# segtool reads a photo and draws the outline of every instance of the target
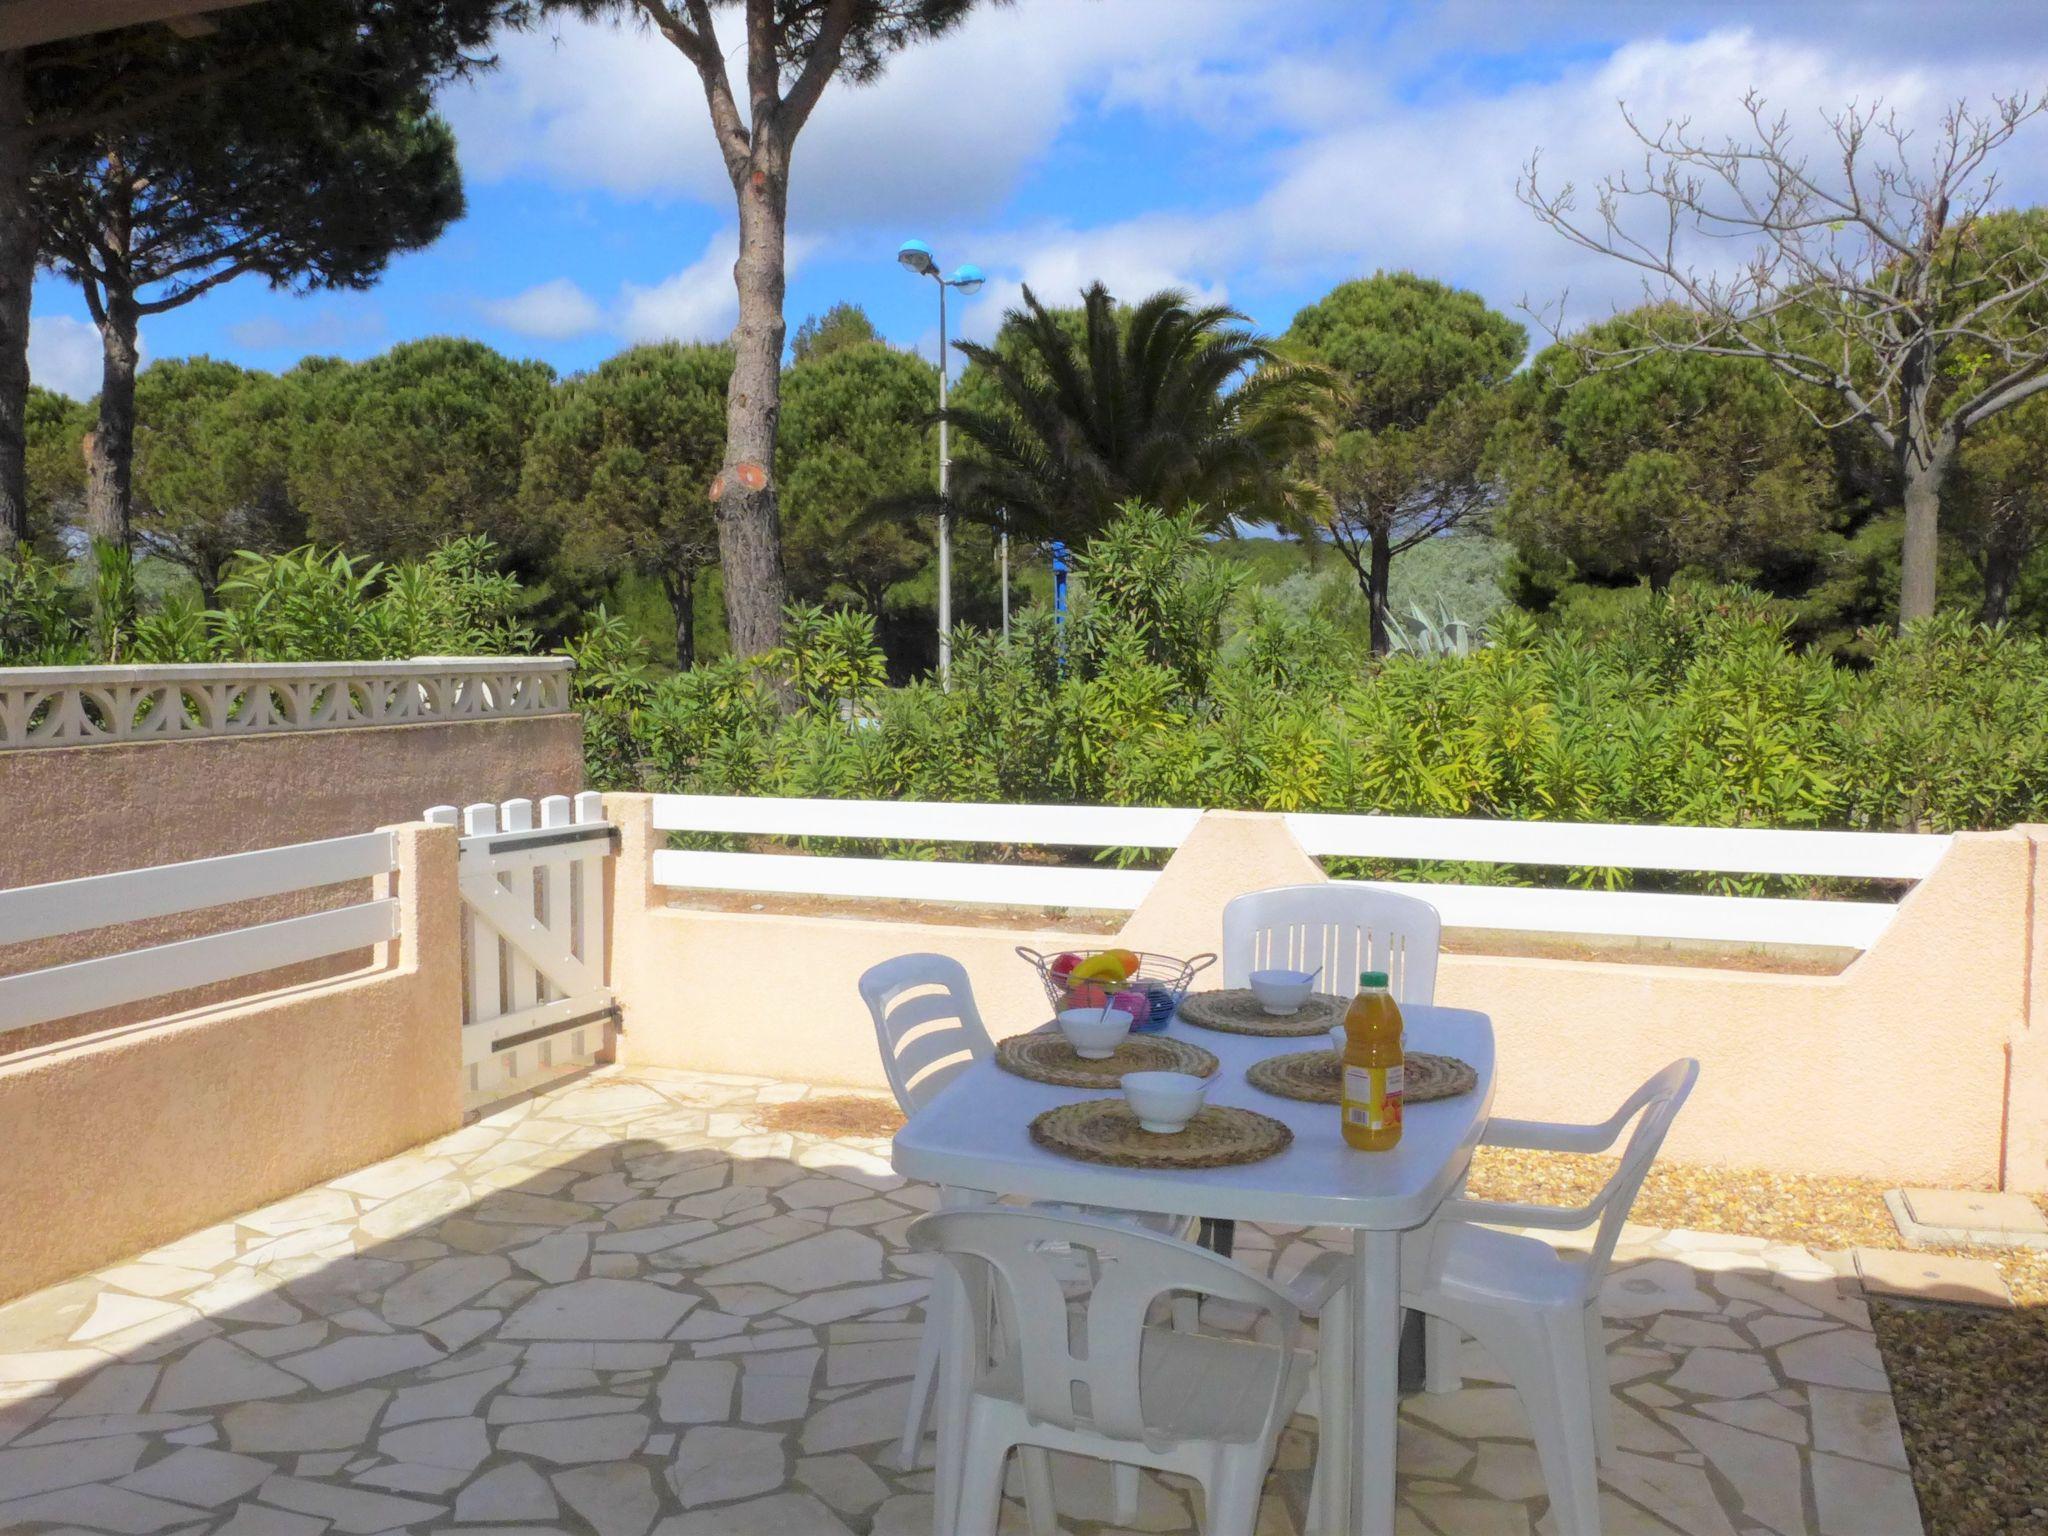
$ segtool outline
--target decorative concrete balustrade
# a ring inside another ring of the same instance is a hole
[[[55,747],[567,714],[572,663],[564,658],[423,658],[377,662],[283,663],[0,669],[0,749]]]

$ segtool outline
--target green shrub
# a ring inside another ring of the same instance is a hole
[[[1682,584],[1616,605],[1601,628],[1545,627],[1518,609],[1497,613],[1479,645],[1417,648],[1374,661],[1360,640],[1312,611],[1242,586],[1238,565],[1211,554],[1193,520],[1130,507],[1076,562],[1075,609],[1064,627],[1034,609],[1018,620],[1011,640],[963,631],[955,639],[952,686],[881,687],[880,653],[864,617],[793,610],[786,644],[761,671],[727,660],[662,680],[630,712],[631,749],[607,748],[606,762],[639,761],[650,787],[686,792],[1191,806],[1725,826],[1951,830],[2048,817],[2048,650],[2039,638],[1942,617],[1897,635],[1865,635],[1869,666],[1856,671],[1792,644],[1788,607],[1744,589]],[[1583,868],[1567,872],[1573,884],[1761,893],[1813,891],[1826,883],[1771,877],[1677,877]],[[615,686],[582,665],[578,688],[613,720]],[[1462,865],[1442,877],[1515,883],[1529,871]],[[1387,874],[1394,866],[1347,860],[1346,873]]]
[[[176,593],[146,612],[139,592],[136,561],[128,550],[95,539],[75,587],[63,569],[24,550],[0,564],[0,664],[19,665],[402,659],[422,655],[504,655],[530,652],[536,640],[518,618],[528,599],[517,580],[497,570],[498,553],[487,537],[450,540],[415,562],[359,564],[340,551],[305,548],[277,555],[242,554],[219,586],[220,608],[206,609]]]
[[[79,666],[91,661],[91,652],[76,610],[75,594],[67,587],[62,567],[37,555],[30,545],[18,545],[10,556],[0,558],[0,664],[11,666]]]

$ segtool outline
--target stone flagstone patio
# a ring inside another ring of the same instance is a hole
[[[834,1536],[930,1531],[930,1472],[893,1465],[929,1264],[902,1247],[904,1229],[933,1197],[889,1172],[885,1144],[764,1131],[758,1112],[813,1091],[769,1080],[607,1070],[505,1109],[436,1143],[0,1309],[0,1531],[246,1536],[541,1531],[621,1536]],[[1631,1230],[1606,1293],[1622,1455],[1602,1472],[1608,1536],[1889,1536],[1922,1531],[1886,1379],[1855,1283],[1803,1249],[1728,1236]],[[1468,1346],[1464,1391],[1406,1403],[1400,1449],[1403,1536],[1555,1536],[1519,1402]],[[1294,1532],[1305,1501],[1314,1426],[1290,1429],[1262,1516],[1261,1534]],[[1066,1529],[1108,1531],[1107,1471],[1079,1461],[1057,1473]],[[1240,1258],[1288,1274],[1316,1252],[1310,1233],[1240,1227]],[[1190,1491],[1147,1476],[1140,1530],[1194,1530]]]

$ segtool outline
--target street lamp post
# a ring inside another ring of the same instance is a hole
[[[908,240],[899,249],[898,262],[914,274],[931,277],[939,288],[939,354],[940,358],[939,491],[942,503],[938,523],[938,659],[942,687],[950,683],[951,575],[950,519],[947,507],[950,468],[948,426],[943,414],[947,407],[949,364],[947,332],[947,288],[954,288],[967,295],[977,291],[986,280],[980,267],[964,263],[949,277],[943,276],[931,251],[923,241]],[[1007,581],[1007,534],[1004,538],[1005,585]]]

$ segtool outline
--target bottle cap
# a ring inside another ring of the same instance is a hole
[[[1388,989],[1390,985],[1388,972],[1369,969],[1360,973],[1359,984],[1362,988]]]

